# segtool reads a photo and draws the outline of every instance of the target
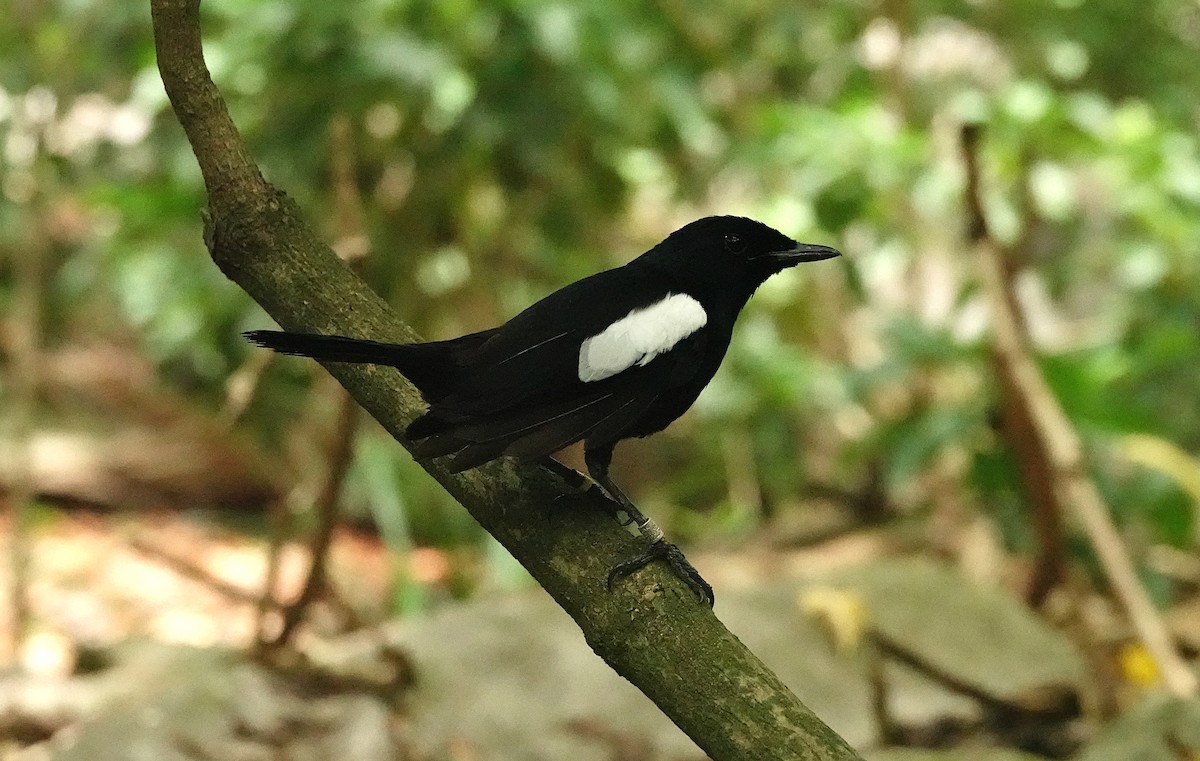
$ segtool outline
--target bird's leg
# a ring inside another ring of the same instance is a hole
[[[651,544],[645,553],[629,561],[617,565],[609,573],[607,584],[610,590],[614,583],[656,560],[665,560],[679,578],[693,590],[701,600],[711,607],[714,600],[712,587],[708,584],[675,544],[667,542],[661,529],[653,520],[642,514],[632,502],[611,479],[608,473],[612,452],[611,447],[603,450],[585,450],[585,463],[592,478],[620,507],[629,519],[621,525],[634,524],[641,535]]]
[[[560,477],[573,489],[585,494],[594,489],[598,489],[610,498],[605,502],[606,508],[612,504],[614,500],[593,478],[570,467],[556,460],[552,457],[547,457],[542,460],[543,466]],[[619,504],[619,508],[608,511],[621,526],[627,526],[634,523],[634,517],[625,509],[624,504]],[[569,494],[560,494],[555,501],[571,496]],[[625,513],[625,518],[621,517],[621,513]]]
[[[652,543],[664,541],[664,534],[654,521],[643,515],[631,501],[612,480],[607,471],[611,461],[612,449],[606,450],[585,450],[585,463],[591,477],[620,508],[613,516],[619,518],[619,513],[623,512],[628,517],[623,521],[618,521],[624,526],[634,524],[638,529],[640,534]]]
[[[541,460],[541,465],[565,481],[573,489],[585,493],[595,486],[595,482],[586,475],[560,462],[552,457],[546,457]]]

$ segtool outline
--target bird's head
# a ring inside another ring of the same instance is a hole
[[[748,218],[732,216],[712,216],[695,221],[675,231],[655,249],[676,273],[682,275],[686,269],[689,279],[697,279],[733,292],[745,291],[745,299],[770,276],[799,263],[817,261],[839,256],[841,252],[824,245],[799,243],[769,226]]]

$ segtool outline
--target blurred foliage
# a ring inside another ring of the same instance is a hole
[[[296,0],[205,0],[206,50],[216,80],[268,176],[294,196],[332,236],[329,122],[347,116],[355,127],[356,179],[366,201],[367,277],[425,336],[446,337],[493,325],[559,285],[635,256],[680,223],[707,213],[748,213],[804,240],[836,243],[848,254],[840,262],[790,271],[764,286],[741,324],[725,368],[689,416],[651,442],[624,445],[646,455],[624,471],[634,491],[658,503],[712,510],[725,519],[685,522],[741,532],[762,520],[736,503],[731,470],[753,483],[763,516],[794,508],[814,483],[856,489],[877,469],[894,506],[918,514],[950,475],[959,501],[992,514],[1015,550],[1028,547],[1016,471],[995,432],[997,393],[984,334],[986,316],[963,235],[957,127],[965,119],[989,124],[984,160],[989,218],[1022,267],[1017,283],[1049,380],[1095,453],[1095,472],[1118,516],[1147,541],[1194,546],[1196,501],[1170,473],[1129,459],[1119,443],[1135,432],[1168,442],[1194,464],[1200,445],[1196,368],[1200,366],[1200,108],[1200,7],[1193,3],[1059,0],[1055,2],[834,2],[812,6],[776,0],[734,6],[701,0],[652,4],[369,0],[353,7]],[[115,341],[152,358],[166,380],[215,410],[223,403],[225,379],[251,355],[238,331],[267,324],[260,311],[209,263],[200,240],[200,177],[158,83],[145,4],[74,2],[10,3],[0,30],[0,251],[0,302],[10,314],[13,257],[46,250],[46,345]],[[402,452],[368,430],[351,478],[350,502],[373,511],[386,537],[400,545],[478,541],[479,533]],[[269,372],[244,424],[277,447],[298,407],[313,405],[308,364],[290,361]]]

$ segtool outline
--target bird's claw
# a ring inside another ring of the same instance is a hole
[[[650,545],[645,553],[629,561],[617,565],[610,572],[607,579],[607,587],[611,591],[615,583],[657,560],[664,560],[678,577],[706,604],[711,608],[715,602],[713,590],[676,545],[661,539]]]

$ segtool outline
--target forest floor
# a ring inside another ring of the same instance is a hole
[[[278,610],[259,614],[270,543],[205,515],[167,512],[136,515],[40,507],[32,524],[28,592],[31,624],[14,667],[0,678],[0,759],[125,759],[463,759],[575,758],[600,761],[696,761],[704,756],[644,698],[591,654],[574,624],[530,582],[490,592],[476,579],[472,600],[455,600],[456,574],[480,573],[482,562],[427,548],[410,553],[401,563],[377,538],[347,529],[337,532],[329,558],[330,580],[339,597],[313,607],[290,648],[265,655],[255,647],[260,627],[278,630]],[[716,613],[813,709],[871,759],[1071,758],[1089,761],[1132,758],[1194,758],[1200,743],[1187,729],[1200,714],[1198,702],[1170,703],[1125,673],[1115,644],[1102,652],[1121,686],[1119,707],[1098,705],[1112,695],[1096,674],[1097,660],[1064,626],[1053,627],[1003,590],[1003,574],[985,586],[965,578],[965,568],[902,553],[885,529],[852,531],[810,546],[785,548],[760,542],[736,550],[688,553],[721,592]],[[275,599],[292,600],[303,586],[308,564],[305,547],[289,542],[279,552]],[[385,615],[398,573],[426,590],[420,612],[398,618]],[[5,600],[0,625],[11,642],[13,605]],[[871,651],[887,656],[877,680]],[[862,647],[868,629],[875,647]]]

